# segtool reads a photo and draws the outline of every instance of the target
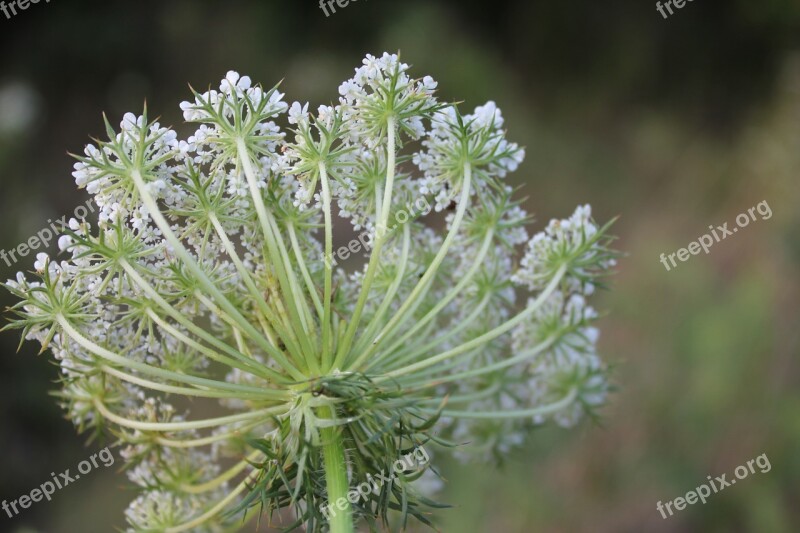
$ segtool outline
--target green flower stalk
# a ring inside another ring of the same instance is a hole
[[[92,194],[100,217],[96,227],[73,219],[59,243],[63,261],[39,254],[32,280],[21,274],[4,285],[19,299],[10,325],[54,354],[62,373],[61,402],[78,428],[116,437],[131,479],[142,491],[126,513],[130,531],[223,531],[256,514],[275,523],[281,510],[285,527],[349,533],[360,520],[372,529],[404,527],[410,516],[428,524],[429,490],[438,480],[428,461],[352,499],[352,489],[418,449],[500,459],[523,440],[526,430],[549,419],[568,426],[606,401],[607,370],[596,355],[595,311],[585,301],[615,262],[606,227],[597,227],[586,205],[529,239],[531,220],[502,179],[523,161],[524,150],[504,137],[502,112],[491,101],[468,114],[435,98],[436,82],[432,78],[412,79],[397,55],[367,56],[352,78],[341,85],[339,103],[310,113],[307,104],[286,104],[277,88],[266,90],[231,71],[218,87],[181,104],[185,119],[198,127],[187,140],[143,115],[126,114],[117,130],[106,120],[108,140],[87,146],[75,165],[75,183]],[[349,225],[361,235],[350,243],[335,242],[334,223]],[[361,250],[369,255],[363,267],[352,272],[338,263]]]

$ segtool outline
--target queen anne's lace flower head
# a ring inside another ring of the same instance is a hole
[[[408,75],[409,65],[401,62],[397,54],[384,53],[380,58],[369,55],[363,60],[363,65],[357,69],[353,78],[344,82],[339,88],[343,117],[349,124],[349,132],[352,139],[361,141],[370,147],[375,147],[390,130],[396,129],[413,139],[419,139],[425,132],[423,120],[438,107],[433,95],[438,84],[429,76],[419,80],[411,79]]]
[[[416,448],[455,445],[456,455],[499,458],[524,442],[526,428],[551,420],[569,426],[604,403],[608,392],[605,368],[597,354],[596,313],[586,301],[615,260],[605,228],[596,224],[587,205],[529,239],[530,219],[504,178],[521,164],[525,150],[506,140],[503,114],[492,101],[467,114],[437,100],[433,78],[414,79],[398,55],[367,56],[352,78],[341,85],[337,104],[313,108],[307,103],[286,103],[277,88],[266,89],[231,71],[219,85],[180,105],[185,119],[197,127],[186,139],[142,115],[126,114],[116,129],[106,120],[107,140],[87,146],[74,168],[75,183],[92,195],[100,213],[96,225],[73,220],[58,241],[59,259],[39,253],[31,277],[20,274],[4,286],[19,299],[11,326],[53,353],[64,379],[60,397],[69,417],[80,429],[117,437],[130,479],[142,491],[125,513],[131,531],[218,531],[257,507],[266,514],[289,506],[308,531],[344,530],[351,514],[375,522],[396,508],[427,522],[422,486],[437,485],[426,463],[369,492],[359,504],[333,518],[326,507],[369,476],[391,471],[396,460]],[[349,220],[357,235],[348,242],[332,231],[336,216]],[[366,257],[364,267],[350,266],[352,257]]]

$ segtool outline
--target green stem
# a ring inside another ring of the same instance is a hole
[[[190,494],[202,494],[208,492],[217,488],[221,485],[234,478],[244,471],[260,458],[263,452],[256,450],[247,457],[220,475],[213,479],[203,483],[194,485],[186,484],[180,486],[180,491]]]
[[[111,411],[98,398],[93,402],[96,409],[108,420],[122,427],[144,431],[167,432],[176,432],[197,429],[208,429],[257,418],[268,421],[272,415],[282,415],[289,409],[285,406],[278,406],[240,414],[208,419],[179,422],[145,422],[137,420],[130,420]]]
[[[494,233],[493,229],[489,229],[485,237],[482,245],[475,260],[467,272],[460,280],[458,284],[450,290],[448,294],[443,298],[422,318],[387,349],[383,356],[389,355],[402,346],[406,345],[407,341],[411,338],[424,326],[430,321],[437,317],[442,310],[454,299],[455,299],[472,280],[477,272],[482,267],[491,245]],[[379,361],[382,357],[380,355],[377,358]]]
[[[271,309],[270,310],[261,292],[256,285],[248,270],[244,265],[224,229],[221,222],[215,213],[212,212],[208,214],[209,219],[222,243],[227,253],[240,275],[248,290],[264,316],[271,324],[279,326],[278,321]]]
[[[232,439],[244,440],[248,433],[259,425],[263,426],[265,422],[258,420],[239,426],[230,432],[218,433],[214,433],[209,436],[191,439],[174,439],[157,436],[150,437],[155,442],[162,446],[183,449],[207,446],[224,440],[226,441]]]
[[[445,342],[455,337],[460,333],[473,325],[474,322],[480,319],[491,298],[489,294],[483,297],[480,303],[467,317],[462,320],[452,329],[444,334],[421,346],[421,343],[413,344],[406,346],[404,350],[393,352],[397,347],[393,347],[390,356],[384,358],[380,356],[368,362],[365,370],[365,374],[377,364],[379,364],[384,367],[396,367],[400,364],[410,360],[414,360],[423,356],[428,352]],[[431,326],[436,327],[436,323],[429,323],[428,327],[416,338],[423,339],[431,338]]]
[[[228,237],[220,221],[215,213],[210,213],[209,218],[213,225],[230,259],[231,259],[255,302],[256,302],[267,321],[271,323],[274,328],[285,342],[287,349],[294,345],[287,342],[286,341],[292,331],[287,332],[283,329],[279,320],[268,306],[264,298],[244,265],[238,255],[233,244]],[[318,366],[313,358],[306,360],[306,368],[311,368],[319,372]],[[304,354],[298,350],[294,355],[299,360],[304,360]]]
[[[195,389],[187,387],[180,387],[156,382],[126,373],[105,365],[99,368],[105,373],[127,382],[156,391],[202,398],[219,398],[240,399],[259,400],[263,401],[268,398],[264,394],[240,392]]]
[[[240,325],[241,329],[266,351],[272,354],[278,364],[300,381],[306,377],[285,358],[281,352],[275,349],[263,335],[255,329],[232,303],[225,296],[209,278],[202,268],[177,237],[161,211],[156,200],[152,197],[140,171],[135,169],[130,175],[139,193],[141,199],[151,217],[173,249],[174,253],[181,259],[187,268],[196,278],[199,284],[219,305],[221,309]]]
[[[503,359],[492,364],[453,374],[449,374],[435,380],[426,382],[422,385],[418,385],[412,380],[408,380],[400,378],[398,382],[405,385],[423,388],[431,387],[461,380],[473,379],[479,376],[483,376],[512,366],[533,359],[552,347],[558,340],[558,336],[553,336],[540,343],[534,347],[508,359]],[[448,371],[457,366],[458,360],[444,365],[436,367],[436,373],[440,373]]]
[[[354,533],[354,527],[350,505],[347,495],[349,491],[345,452],[339,426],[321,428],[321,436],[323,440],[323,454],[328,496],[329,514],[330,533]],[[321,415],[331,419],[335,418],[335,407],[329,406],[323,408]],[[342,511],[337,504],[342,501],[346,501],[346,508]]]
[[[285,270],[286,264],[284,258],[288,256],[279,230],[265,204],[258,184],[257,173],[253,166],[250,153],[247,148],[244,139],[240,138],[237,143],[238,158],[247,181],[253,202],[267,246],[267,251],[270,257],[271,266],[275,271],[283,294],[286,298],[287,310],[291,318],[290,323],[304,325],[303,330],[295,333],[300,345],[307,357],[311,357],[314,352],[309,340],[307,325],[301,317],[295,296],[295,285],[289,281],[289,276],[294,274]],[[294,376],[302,380],[305,376],[298,372],[301,376]]]
[[[333,359],[333,345],[331,341],[331,322],[332,288],[333,233],[332,218],[331,195],[326,166],[321,162],[319,166],[325,225],[325,257],[324,266],[325,270],[323,303],[322,334],[322,364],[325,369],[330,371]]]
[[[290,223],[287,225],[290,239],[297,263],[307,287],[308,292],[316,309],[319,320],[322,321],[324,316],[323,306],[319,297],[318,292],[309,272],[302,253],[294,225]]]
[[[356,344],[355,352],[366,348],[363,344],[373,337],[379,327],[381,327],[383,318],[390,307],[404,279],[409,256],[410,240],[410,233],[409,224],[403,226],[403,246],[399,265],[397,268],[397,274],[384,299],[380,307],[365,328],[363,336]]]
[[[382,347],[381,341],[389,335],[394,329],[411,316],[410,310],[414,310],[421,301],[421,297],[427,289],[445,258],[456,236],[470,201],[472,174],[471,166],[467,163],[464,167],[464,178],[457,210],[449,231],[439,251],[411,293],[398,310],[373,341],[370,347],[366,349],[350,367],[352,369],[357,369],[377,351]]]
[[[127,274],[148,296],[152,300],[170,316],[190,331],[214,346],[238,359],[240,363],[229,359],[226,361],[214,359],[268,380],[273,379],[287,381],[284,377],[254,360],[245,356],[224,342],[218,339],[198,326],[176,309],[160,295],[158,291],[147,282],[126,259],[120,259],[120,265]],[[210,352],[204,352],[211,358],[216,357]]]
[[[263,388],[241,385],[179,373],[136,361],[113,352],[95,343],[87,338],[62,315],[57,315],[56,320],[66,335],[85,349],[99,357],[128,369],[135,370],[147,375],[199,387],[203,390],[231,391],[257,394],[263,392]]]
[[[557,288],[567,270],[567,265],[562,265],[546,288],[542,291],[532,305],[511,319],[490,331],[459,346],[427,359],[399,369],[394,370],[376,378],[375,382],[380,382],[419,371],[430,367],[481,346],[506,333],[528,318],[540,308]]]
[[[363,310],[369,296],[370,289],[380,261],[381,252],[388,233],[387,223],[391,206],[391,202],[396,170],[396,125],[394,117],[389,117],[387,128],[387,168],[386,187],[384,191],[383,203],[380,209],[380,214],[375,227],[375,240],[366,271],[362,283],[361,291],[350,322],[345,332],[344,338],[337,350],[337,354],[334,363],[334,368],[338,368],[343,362],[349,351],[358,328]]]
[[[573,404],[578,396],[578,390],[573,388],[565,397],[553,403],[540,406],[528,409],[496,411],[486,412],[473,410],[467,411],[420,409],[420,411],[430,414],[440,413],[441,415],[455,418],[478,419],[489,419],[493,420],[500,419],[528,418],[540,416],[548,416],[559,412]]]
[[[181,533],[198,527],[211,519],[217,515],[229,504],[235,500],[244,491],[250,489],[254,480],[258,477],[260,470],[256,469],[247,476],[238,486],[228,493],[226,497],[222,499],[205,513],[190,521],[177,526],[165,529],[165,533]]]

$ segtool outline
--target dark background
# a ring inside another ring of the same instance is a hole
[[[8,21],[0,16],[0,248],[10,250],[87,199],[74,185],[68,151],[79,152],[90,135],[102,135],[102,111],[116,123],[125,111],[140,112],[143,102],[166,123],[180,125],[179,102],[189,97],[187,83],[203,89],[234,69],[270,86],[282,79],[287,98],[326,104],[336,98],[338,84],[350,76],[364,54],[399,50],[418,77],[429,74],[440,82],[440,96],[471,108],[491,98],[503,109],[510,138],[528,147],[527,161],[511,179],[525,186],[528,207],[543,226],[550,217],[569,215],[577,203],[591,202],[600,221],[618,215],[619,247],[628,253],[610,291],[594,303],[610,314],[601,322],[604,357],[616,364],[619,389],[598,426],[585,424],[573,432],[543,428],[501,468],[444,463],[448,486],[442,499],[459,505],[439,515],[442,532],[793,531],[800,530],[800,334],[798,330],[800,246],[800,3],[795,0],[695,0],[664,21],[652,1],[478,2],[359,0],[327,18],[312,0],[254,1],[82,2],[55,0],[32,5]],[[0,498],[13,500],[103,447],[78,435],[49,395],[58,370],[29,343],[16,355],[17,333],[0,333]],[[132,496],[116,466],[92,474],[12,519],[0,514],[0,531],[106,532],[124,524],[123,509]],[[721,225],[765,199],[775,213],[667,273],[657,258],[687,245],[712,225]],[[670,500],[765,452],[773,467],[664,521],[656,510],[655,502]],[[30,256],[11,268],[0,262],[1,278],[33,267]],[[2,308],[13,302],[2,292]]]

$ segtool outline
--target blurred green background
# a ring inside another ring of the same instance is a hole
[[[10,20],[0,17],[0,249],[9,250],[86,200],[72,181],[69,152],[80,152],[89,135],[101,135],[103,110],[116,122],[125,111],[140,111],[143,101],[169,125],[182,122],[177,104],[188,96],[187,82],[202,89],[234,68],[269,86],[281,79],[289,98],[328,104],[365,53],[399,50],[418,76],[430,74],[440,82],[440,96],[471,108],[491,98],[503,109],[510,138],[528,147],[527,161],[511,179],[525,188],[529,208],[542,226],[552,217],[569,215],[576,204],[590,202],[599,221],[618,215],[619,248],[627,252],[610,291],[594,301],[610,314],[601,321],[603,354],[616,365],[618,389],[599,426],[586,423],[574,431],[543,427],[502,466],[443,463],[448,485],[441,499],[457,506],[438,515],[443,532],[787,532],[800,530],[800,208],[800,4],[795,0],[697,0],[663,20],[653,2],[520,2],[357,1],[327,18],[313,0],[220,2],[175,0],[166,2],[39,2]],[[76,434],[49,395],[58,370],[29,343],[16,355],[17,334],[0,334],[0,499],[14,499],[103,447]],[[12,520],[0,513],[0,532],[107,532],[124,525],[123,510],[133,496],[116,466],[96,471]],[[658,255],[672,252],[765,199],[774,213],[667,273]],[[663,521],[655,502],[670,500],[766,452],[773,470],[753,476]],[[0,261],[0,277],[9,278],[15,271]],[[17,264],[18,269],[32,269],[31,257]],[[0,306],[12,303],[3,292]]]

